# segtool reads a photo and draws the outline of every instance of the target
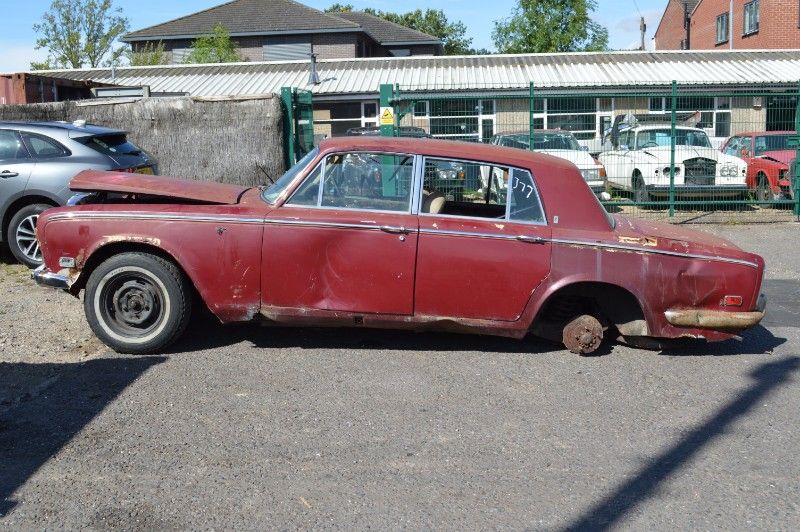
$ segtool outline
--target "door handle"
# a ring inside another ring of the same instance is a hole
[[[520,235],[516,237],[516,240],[523,242],[537,244],[544,244],[548,241],[543,238],[536,236],[537,237],[532,236]]]
[[[6,179],[5,178],[15,177],[19,175],[19,173],[15,172],[11,172],[7,170],[6,171],[0,172],[0,178]]]
[[[380,230],[387,233],[396,234],[407,234],[411,232],[411,230],[401,226],[391,226],[383,225],[385,226],[380,226]]]

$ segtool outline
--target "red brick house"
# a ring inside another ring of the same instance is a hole
[[[800,49],[800,0],[733,0],[731,9],[731,0],[669,0],[655,35],[655,48],[659,50],[682,49]]]
[[[228,30],[244,61],[306,60],[313,53],[320,59],[341,59],[361,57],[394,57],[418,55],[441,55],[443,51],[441,39],[385,20],[363,12],[337,13],[325,13],[291,0],[235,0],[187,16],[129,33],[121,41],[130,43],[135,53],[142,50],[148,43],[152,45],[163,43],[167,53],[167,62],[182,63],[194,40],[203,35],[211,34],[216,24],[222,24]]]

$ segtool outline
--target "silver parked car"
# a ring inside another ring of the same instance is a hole
[[[128,140],[125,131],[89,125],[79,121],[73,123],[59,122],[0,122],[0,218],[2,225],[0,244],[5,242],[18,260],[31,268],[41,264],[41,253],[35,237],[35,227],[39,215],[48,208],[65,204],[73,194],[68,187],[70,179],[81,171],[88,169],[126,171],[153,174],[157,173],[157,163],[145,152]]]

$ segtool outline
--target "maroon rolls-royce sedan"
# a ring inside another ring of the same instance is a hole
[[[107,172],[84,172],[72,180],[71,188],[87,193],[72,206],[47,210],[37,227],[45,264],[33,274],[38,283],[78,293],[85,289],[84,307],[89,324],[102,341],[120,352],[141,353],[161,350],[181,335],[190,318],[194,290],[222,322],[256,320],[285,325],[378,327],[472,332],[521,338],[530,333],[562,342],[575,353],[595,352],[604,337],[644,346],[654,339],[688,337],[723,340],[757,324],[764,315],[765,299],[759,294],[765,264],[761,258],[717,237],[676,227],[607,214],[574,165],[562,159],[517,149],[425,139],[352,137],[326,140],[268,188],[254,188]]]

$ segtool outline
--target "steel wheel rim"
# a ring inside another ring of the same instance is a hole
[[[140,338],[148,336],[162,324],[166,318],[165,307],[165,295],[160,286],[147,276],[137,272],[123,271],[115,274],[106,280],[99,295],[101,319],[117,335],[129,338]]]
[[[36,262],[41,262],[42,258],[41,250],[36,235],[36,226],[38,222],[39,214],[33,214],[23,219],[16,229],[16,241],[18,248],[26,258]]]

